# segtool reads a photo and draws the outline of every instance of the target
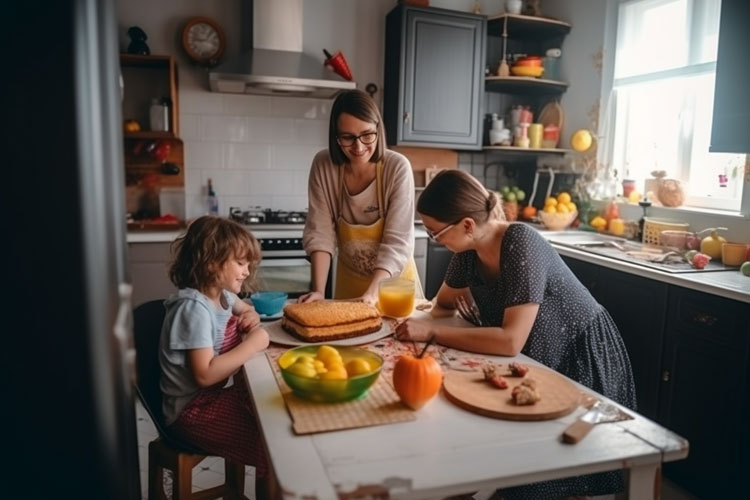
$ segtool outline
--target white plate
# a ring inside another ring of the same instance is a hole
[[[323,343],[331,345],[346,346],[353,346],[367,344],[391,335],[392,331],[392,326],[390,321],[384,319],[381,329],[375,332],[361,336],[315,343]],[[281,320],[264,324],[263,327],[269,335],[271,342],[282,345],[289,346],[297,346],[313,344],[314,343],[301,341],[284,330],[281,325]]]

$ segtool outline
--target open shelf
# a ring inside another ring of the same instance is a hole
[[[562,155],[570,152],[572,150],[556,148],[523,148],[511,146],[484,146],[482,151],[519,154],[526,154],[530,155],[535,154],[557,154]]]
[[[570,32],[571,28],[571,24],[555,19],[515,14],[499,14],[487,16],[487,23],[488,35],[493,36],[501,36],[503,31],[503,24],[507,18],[507,26],[508,36],[513,38],[534,40],[546,38],[562,38]]]
[[[487,76],[485,79],[485,90],[489,92],[499,92],[511,94],[530,94],[534,95],[563,94],[567,89],[568,85],[566,82],[529,77],[513,76],[502,77],[500,76]]]

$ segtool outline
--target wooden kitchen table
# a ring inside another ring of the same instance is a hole
[[[244,369],[279,486],[284,498],[346,499],[363,498],[424,499],[506,487],[571,476],[626,468],[629,499],[657,498],[660,492],[661,463],[685,458],[689,452],[686,440],[653,422],[626,409],[634,419],[596,425],[585,439],[575,445],[563,444],[560,437],[564,429],[586,411],[582,406],[564,417],[543,421],[514,421],[485,417],[457,407],[446,398],[443,391],[418,412],[414,421],[312,434],[296,435],[268,359],[261,353],[245,364]],[[443,351],[443,362],[471,364],[482,358],[505,364],[515,360],[532,365],[539,364],[523,355],[513,358],[469,354],[439,346],[432,346]],[[391,377],[393,363],[400,352],[411,351],[412,346],[389,337],[367,346],[387,358],[381,377]],[[288,348],[273,345],[269,349],[274,355]],[[577,383],[584,393],[605,399]]]

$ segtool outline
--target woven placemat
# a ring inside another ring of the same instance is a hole
[[[389,382],[381,375],[363,398],[353,401],[338,403],[320,403],[308,401],[298,397],[294,394],[283,379],[276,361],[277,356],[267,351],[266,355],[293,422],[293,429],[296,434],[305,434],[410,421],[417,419],[415,413],[403,405]]]

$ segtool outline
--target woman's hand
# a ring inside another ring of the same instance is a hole
[[[316,301],[324,300],[324,293],[314,291],[303,295],[299,297],[298,302],[299,303],[315,302]]]
[[[434,332],[433,326],[430,322],[412,319],[408,319],[398,326],[394,335],[397,340],[404,341],[408,340],[417,341],[427,341],[433,336]]]
[[[258,313],[253,309],[248,309],[241,312],[238,316],[238,330],[241,332],[246,333],[251,331],[259,326],[261,322]]]
[[[372,306],[376,306],[375,305],[377,301],[377,292],[373,292],[375,293],[365,293],[359,300]]]

